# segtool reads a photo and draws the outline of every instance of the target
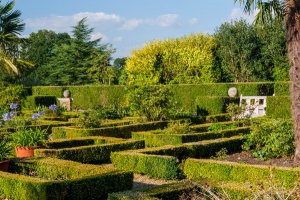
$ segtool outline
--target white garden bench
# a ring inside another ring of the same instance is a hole
[[[244,106],[245,109],[241,116],[242,117],[250,116],[251,118],[263,116],[266,114],[266,100],[267,96],[242,96],[241,94],[240,98],[240,102],[239,107]]]

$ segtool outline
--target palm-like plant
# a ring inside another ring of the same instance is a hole
[[[270,0],[266,1],[258,0],[239,0],[239,3],[244,6],[244,11],[249,12],[259,8],[259,12],[257,15],[255,20],[257,24],[262,24],[271,20],[281,20],[285,23],[287,30],[287,43],[288,55],[290,62],[291,66],[290,71],[290,91],[292,103],[291,109],[294,123],[295,145],[296,145],[294,161],[299,164],[300,158],[300,0]],[[238,0],[234,0],[235,4]]]
[[[0,5],[0,65],[4,67],[9,73],[14,71],[17,75],[19,72],[17,65],[24,66],[33,66],[30,62],[19,59],[19,45],[25,41],[25,39],[19,38],[20,32],[24,31],[25,24],[21,22],[20,18],[21,12],[17,10],[13,10],[15,4],[14,0],[3,5]]]

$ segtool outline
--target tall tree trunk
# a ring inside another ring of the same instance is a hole
[[[295,143],[296,147],[295,152],[294,162],[300,165],[300,0],[286,0],[286,10],[287,14],[286,25],[287,29],[288,49],[288,55],[290,62],[291,66],[290,71],[290,82],[291,80],[290,89],[290,94],[292,103],[291,108],[293,121],[294,123]]]

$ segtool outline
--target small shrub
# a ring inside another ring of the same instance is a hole
[[[102,121],[102,117],[103,117],[101,113],[96,110],[89,110],[85,112],[84,112],[82,117],[80,117],[77,119],[75,121],[76,126],[82,128],[97,128],[101,127]]]
[[[167,134],[187,134],[191,132],[190,127],[191,122],[188,120],[179,121],[181,120],[177,120],[169,122],[168,127],[163,131]]]
[[[101,105],[94,107],[94,109],[97,113],[98,111],[98,116],[102,119],[122,119],[123,117],[128,115],[128,108],[116,107],[118,106],[110,107],[105,107]]]
[[[295,147],[293,129],[293,125],[291,120],[281,119],[264,119],[261,121],[253,122],[251,134],[247,135],[243,147],[244,150],[251,151],[255,157],[265,160],[271,158],[279,158],[283,156],[289,156],[293,155]]]
[[[212,156],[211,158],[221,160],[225,160],[227,157],[228,150],[226,148],[222,148],[220,151],[216,152],[216,156]]]
[[[127,97],[130,104],[130,110],[135,114],[141,117],[146,116],[147,120],[152,121],[167,119],[171,116],[172,110],[174,105],[171,100],[172,94],[170,90],[166,86],[162,85],[156,86],[146,86],[134,87],[128,88],[129,92]]]

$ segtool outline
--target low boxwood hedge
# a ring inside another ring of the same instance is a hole
[[[141,140],[145,140],[145,146],[148,147],[154,147],[166,145],[175,145],[192,142],[197,142],[197,141],[213,139],[227,137],[231,137],[237,135],[242,135],[250,133],[250,127],[237,127],[239,128],[224,130],[198,133],[182,134],[164,134],[163,131],[159,131],[137,132],[133,132],[132,134],[132,138],[134,139]]]
[[[190,179],[201,179],[199,180],[208,179],[220,182],[220,181],[233,182],[237,183],[242,185],[246,183],[253,186],[261,185],[261,186],[270,184],[272,180],[272,184],[277,187],[293,188],[299,180],[300,173],[300,169],[298,168],[281,167],[261,165],[254,165],[221,161],[214,160],[198,159],[194,159],[190,158],[185,161],[184,168],[184,174]]]
[[[166,127],[168,123],[167,121],[160,121],[156,122],[151,122],[136,124],[127,125],[111,127],[86,129],[73,127],[61,127],[53,128],[52,131],[52,135],[53,139],[66,138],[84,137],[89,136],[105,136],[121,138],[131,138],[131,134],[132,132],[143,131],[151,130],[162,129]]]
[[[144,149],[131,151],[127,151],[115,152],[111,153],[111,161],[115,167],[119,168],[123,170],[127,170],[132,171],[137,173],[146,174],[151,177],[157,178],[168,179],[177,179],[181,177],[181,171],[179,167],[180,162],[185,159],[189,157],[194,158],[198,158],[209,157],[214,156],[216,152],[220,151],[222,148],[226,148],[229,153],[234,152],[240,151],[242,143],[243,136],[234,136],[230,138],[223,138],[212,140],[207,140],[198,142],[182,144],[183,145],[170,145],[161,147],[157,147]]]
[[[36,157],[52,157],[75,161],[83,163],[94,163],[92,164],[109,163],[110,161],[110,156],[111,152],[116,152],[131,149],[137,149],[144,148],[145,144],[143,140],[128,140],[122,142],[94,145],[82,146],[69,148],[55,149],[36,149],[34,153]]]
[[[133,173],[121,171],[111,167],[97,166],[84,164],[52,158],[44,158],[40,159],[29,159],[15,160],[10,163],[13,165],[10,169],[10,173],[0,171],[0,198],[31,200],[50,200],[54,199],[58,200],[67,199],[98,199],[105,198],[109,193],[127,190],[131,189],[133,185]]]

